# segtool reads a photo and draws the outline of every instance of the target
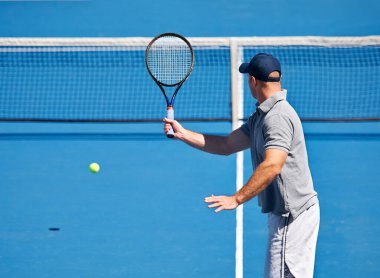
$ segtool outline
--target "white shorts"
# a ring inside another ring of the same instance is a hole
[[[313,277],[315,256],[316,246],[320,220],[320,213],[319,204],[317,203],[302,213],[294,220],[290,215],[289,217],[279,216],[272,213],[268,213],[268,243],[264,277],[267,278],[309,278]]]

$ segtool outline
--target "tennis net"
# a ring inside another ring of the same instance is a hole
[[[288,100],[295,108],[303,120],[330,121],[380,120],[380,37],[371,37],[339,38],[311,37],[245,38],[190,38],[195,54],[195,62],[194,71],[181,89],[175,102],[176,118],[183,120],[206,121],[234,121],[246,118],[255,110],[255,102],[251,97],[243,75],[238,74],[238,67],[242,61],[249,61],[252,56],[260,52],[267,52],[277,56],[282,65],[283,75],[282,84],[288,91]],[[147,72],[144,61],[145,49],[151,38],[0,38],[0,121],[103,121],[107,122],[160,121],[165,115],[166,105],[160,91]]]

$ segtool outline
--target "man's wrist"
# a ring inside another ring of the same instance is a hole
[[[177,138],[180,139],[182,141],[187,142],[189,137],[189,131],[187,129],[183,128],[178,133],[180,136]]]
[[[243,199],[242,196],[240,196],[239,192],[237,193],[232,196],[235,200],[238,205],[241,205],[243,203]]]

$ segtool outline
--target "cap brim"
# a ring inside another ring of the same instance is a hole
[[[248,73],[249,63],[244,63],[240,65],[239,70],[240,73]]]

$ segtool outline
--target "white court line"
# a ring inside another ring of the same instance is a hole
[[[232,131],[238,128],[244,123],[240,120],[244,114],[243,94],[244,88],[242,75],[238,73],[238,68],[243,60],[243,50],[241,46],[240,48],[235,40],[230,40],[231,71],[231,92],[232,114]],[[244,259],[243,256],[243,204],[236,208],[236,239],[235,262],[235,278],[243,278]],[[236,154],[236,191],[238,191],[244,186],[244,155],[242,151]]]

